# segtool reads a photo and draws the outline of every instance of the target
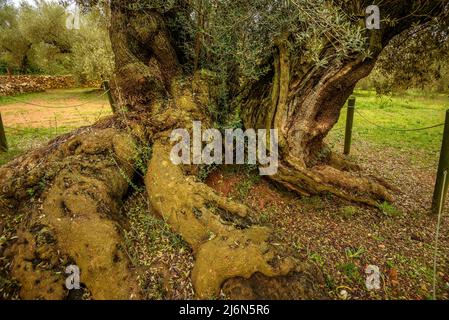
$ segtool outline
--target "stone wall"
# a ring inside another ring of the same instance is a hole
[[[71,88],[76,87],[76,82],[73,76],[33,76],[21,75],[19,76],[0,76],[0,96],[5,96],[14,95],[22,93],[42,92],[48,89],[58,89]]]

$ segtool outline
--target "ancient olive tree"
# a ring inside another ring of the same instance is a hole
[[[129,186],[139,174],[144,175],[144,183],[152,211],[163,219],[192,247],[195,258],[192,280],[197,296],[204,298],[217,296],[224,281],[238,277],[249,278],[256,274],[272,278],[297,280],[303,298],[314,295],[302,277],[308,277],[307,267],[291,255],[288,249],[272,245],[271,229],[256,225],[255,213],[244,206],[219,195],[196,178],[197,166],[179,166],[170,161],[172,131],[177,128],[191,129],[193,121],[202,121],[204,126],[224,128],[241,122],[245,128],[279,129],[279,172],[270,179],[301,195],[332,193],[340,197],[369,204],[390,197],[387,188],[379,182],[360,176],[351,164],[332,154],[322,140],[337,121],[342,107],[358,81],[369,74],[383,48],[397,35],[415,26],[425,24],[448,13],[443,0],[414,1],[400,0],[378,1],[382,20],[381,30],[365,30],[365,12],[371,1],[291,0],[216,1],[210,0],[132,1],[115,0],[109,4],[111,42],[115,57],[115,74],[112,84],[119,111],[116,115],[56,139],[47,146],[23,156],[0,169],[1,205],[7,212],[26,212],[26,217],[18,232],[20,240],[6,250],[14,258],[9,273],[22,284],[21,295],[25,297],[63,297],[64,293],[60,277],[53,272],[63,263],[75,262],[81,269],[83,282],[94,298],[127,298],[140,296],[134,272],[127,267],[127,260],[120,245],[121,231],[127,224],[119,213],[119,202],[129,194]],[[30,189],[40,195],[30,203]],[[46,261],[45,268],[34,265],[32,261]],[[151,146],[151,158],[141,152]],[[293,297],[288,293],[276,297]]]
[[[166,101],[172,96],[170,92],[173,79],[186,78],[196,79],[207,70],[213,72],[207,82],[209,89],[212,82],[216,85],[214,93],[209,93],[208,105],[213,104],[218,113],[237,114],[247,128],[276,128],[280,131],[281,164],[278,173],[272,179],[301,194],[306,195],[329,192],[348,199],[373,204],[380,199],[390,199],[388,192],[381,184],[343,171],[349,166],[327,149],[322,140],[338,119],[342,107],[358,81],[369,74],[382,50],[393,37],[414,26],[428,23],[444,10],[442,1],[379,2],[383,21],[381,30],[365,30],[365,10],[371,3],[367,1],[260,1],[210,1],[116,2],[112,5],[111,36],[117,63],[116,83],[121,92],[121,97],[129,109],[147,109],[157,101]]]

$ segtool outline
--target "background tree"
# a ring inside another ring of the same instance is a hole
[[[69,3],[59,3],[44,1],[37,1],[33,4],[22,3],[18,8],[11,3],[4,1],[0,5],[0,48],[1,60],[11,69],[15,69],[20,73],[26,73],[30,71],[49,75],[72,74],[81,82],[96,80],[103,78],[109,78],[113,69],[113,62],[112,51],[107,30],[108,30],[107,12],[98,8],[87,11],[79,12],[79,28],[67,28],[67,22],[69,10]]]
[[[80,82],[104,80],[111,78],[114,68],[114,59],[111,44],[109,37],[108,30],[109,20],[106,12],[100,8],[96,7],[91,10],[82,13],[80,27],[76,32],[72,39],[72,51],[70,57],[71,62],[69,71],[77,77]]]
[[[397,90],[403,90],[411,88],[424,89],[441,92],[447,91],[449,88],[447,84],[449,80],[449,24],[447,19],[441,18],[410,29],[393,39],[380,56],[373,73],[366,79],[362,85],[374,87],[378,93],[382,93]]]
[[[0,3],[0,55],[3,62],[6,63],[9,68],[18,68],[20,72],[25,73],[29,67],[29,54],[32,44],[19,30],[18,11],[15,7],[6,0],[2,0]]]

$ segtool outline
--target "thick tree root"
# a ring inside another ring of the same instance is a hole
[[[0,186],[9,206],[13,205],[16,201],[27,202],[22,190],[28,190],[28,198],[31,193],[36,193],[30,203],[31,212],[26,212],[27,219],[19,231],[17,241],[6,250],[5,256],[12,258],[11,276],[21,283],[20,297],[26,299],[66,299],[68,291],[65,287],[65,267],[71,264],[77,265],[81,273],[81,282],[92,299],[129,299],[138,297],[138,291],[134,276],[130,273],[126,257],[120,248],[121,240],[118,225],[119,200],[123,197],[128,188],[127,176],[132,177],[132,163],[136,155],[132,138],[115,129],[92,130],[67,138],[62,138],[44,149],[38,150],[0,169],[1,173]],[[38,197],[39,188],[45,189]],[[18,171],[18,166],[27,171]]]
[[[251,220],[251,215],[246,207],[232,202],[227,199],[217,195],[207,186],[196,181],[193,176],[186,176],[181,167],[173,164],[169,159],[170,147],[169,142],[159,141],[153,145],[154,155],[150,163],[145,181],[152,208],[184,238],[193,248],[196,260],[192,276],[193,284],[198,298],[208,298],[217,297],[225,280],[237,277],[249,278],[257,272],[269,277],[285,276],[292,272],[301,270],[300,264],[292,257],[280,258],[279,253],[269,242],[269,237],[271,232],[269,228],[252,225]]]
[[[351,166],[345,162],[339,161],[331,163],[336,167],[329,165],[321,165],[310,168],[305,168],[298,165],[284,162],[280,164],[278,173],[270,178],[291,190],[305,196],[329,193],[350,201],[357,202],[373,206],[377,206],[379,202],[388,201],[393,201],[394,199],[389,190],[391,187],[380,181],[378,182],[373,179],[369,179],[352,172],[342,170],[348,168],[355,169],[359,168]]]
[[[121,248],[122,238],[119,230],[125,223],[119,215],[119,204],[125,195],[133,177],[133,167],[137,154],[134,138],[121,130],[111,128],[111,123],[103,127],[96,126],[59,138],[45,148],[34,151],[0,169],[1,206],[8,210],[18,205],[20,212],[30,208],[18,234],[19,239],[7,247],[5,254],[12,262],[9,273],[22,284],[20,296],[26,298],[62,299],[67,297],[64,272],[67,265],[75,263],[81,270],[81,281],[93,299],[127,299],[140,297],[135,277]],[[154,212],[164,219],[192,247],[196,260],[191,277],[198,298],[217,298],[224,282],[233,278],[243,279],[255,289],[254,296],[263,297],[264,286],[275,284],[280,293],[273,293],[273,297],[307,298],[311,295],[289,294],[286,290],[297,290],[297,285],[284,289],[281,284],[294,279],[300,288],[302,282],[322,284],[317,271],[307,272],[309,266],[288,255],[282,246],[271,244],[273,235],[270,228],[254,225],[254,213],[244,206],[218,195],[210,188],[185,172],[183,167],[172,164],[169,156],[172,146],[169,140],[171,130],[177,127],[190,128],[193,119],[208,122],[202,101],[207,101],[201,94],[193,94],[191,88],[174,83],[172,90],[173,99],[164,103],[158,102],[148,108],[149,112],[144,114],[128,113],[126,122],[135,135],[152,141],[152,155],[145,180],[150,204]],[[308,285],[304,292],[322,292]],[[139,123],[133,127],[134,116]]]

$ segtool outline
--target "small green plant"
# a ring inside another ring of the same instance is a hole
[[[246,198],[254,185],[260,180],[260,176],[258,175],[253,175],[249,172],[247,172],[245,178],[237,185],[236,190],[238,195],[241,199]]]
[[[328,289],[332,291],[336,289],[337,285],[336,286],[336,281],[331,275],[327,275],[326,273],[325,278],[325,283]]]
[[[357,259],[361,257],[365,252],[366,251],[365,249],[361,247],[362,248],[348,248],[344,251],[346,252],[346,256],[350,259]]]
[[[306,197],[302,199],[303,204],[313,207],[315,207],[318,209],[322,208],[324,207],[324,203],[322,198],[319,196],[314,196],[310,197]]]
[[[201,165],[197,176],[200,181],[203,182],[207,179],[212,172],[217,168],[217,165],[213,164],[211,165]]]
[[[310,261],[311,260],[321,267],[324,266],[325,262],[325,260],[319,253],[313,252],[309,257]]]
[[[151,146],[144,145],[137,148],[138,152],[137,156],[135,160],[135,166],[140,173],[144,176],[146,175],[149,161],[151,160],[152,153],[152,149]]]
[[[353,217],[356,213],[357,212],[357,208],[353,206],[345,206],[341,208],[340,209],[338,212],[339,216],[340,216],[344,219],[349,219]]]
[[[26,191],[28,195],[28,196],[33,197],[34,197],[35,193],[35,190],[32,188],[28,188]]]
[[[351,262],[347,262],[339,265],[338,268],[350,281],[355,281],[357,282],[362,281],[362,277],[360,273],[360,271],[358,267],[355,263]]]
[[[270,216],[269,212],[263,212],[260,214],[259,221],[261,224],[265,224],[269,222],[270,218]]]
[[[385,201],[384,203],[378,204],[378,208],[383,214],[387,216],[394,217],[398,216],[401,214],[399,210],[396,207],[389,203]]]
[[[47,182],[45,177],[42,177],[41,180],[40,179],[38,186],[39,184],[39,190],[43,191],[43,189],[44,191],[47,185]]]

